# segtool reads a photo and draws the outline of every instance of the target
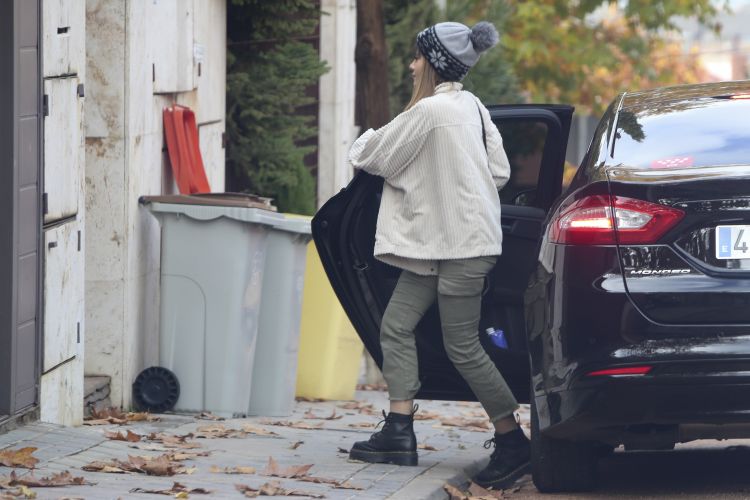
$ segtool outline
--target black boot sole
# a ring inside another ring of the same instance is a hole
[[[401,452],[397,451],[389,452],[374,452],[352,449],[349,455],[350,459],[371,463],[384,463],[405,466],[418,466],[418,456],[417,452]]]
[[[478,481],[474,477],[473,482],[482,487],[487,489],[491,488],[496,489],[504,489],[510,486],[519,478],[525,474],[529,473],[531,469],[531,465],[530,462],[526,462],[502,477],[494,479],[490,481]]]

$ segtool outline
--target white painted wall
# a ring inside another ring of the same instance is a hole
[[[346,160],[349,148],[356,137],[358,131],[354,124],[356,66],[354,57],[356,41],[356,0],[322,0],[320,55],[321,59],[327,62],[331,70],[320,78],[320,88],[318,174],[317,202],[319,207],[335,194],[351,180],[352,171]]]
[[[83,118],[85,74],[85,0],[48,0],[43,3],[42,20],[44,93],[48,109],[44,121],[44,191],[47,202],[43,233],[44,295],[42,373],[40,383],[40,417],[42,421],[66,425],[80,425],[83,415],[83,379],[85,330],[84,313],[84,251],[82,239],[85,232]]]
[[[226,0],[87,0],[87,70],[90,80],[87,85],[86,116],[86,205],[90,219],[86,235],[86,316],[88,335],[85,370],[87,375],[107,375],[111,377],[111,399],[113,404],[128,407],[131,403],[131,383],[142,368],[158,363],[158,340],[160,231],[156,220],[137,204],[139,196],[176,192],[164,151],[162,109],[175,102],[189,106],[195,111],[199,124],[201,149],[212,191],[224,191],[224,151],[221,138],[224,131],[226,36]]]

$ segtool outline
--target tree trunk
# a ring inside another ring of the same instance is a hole
[[[377,128],[385,124],[390,120],[389,103],[388,64],[388,53],[385,38],[385,31],[382,0],[357,0],[357,41],[355,53],[356,69],[356,91],[355,122],[364,130],[371,128]]]

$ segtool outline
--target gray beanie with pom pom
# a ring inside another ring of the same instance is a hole
[[[498,43],[499,35],[493,24],[484,21],[478,23],[471,29],[461,23],[449,22],[439,23],[420,32],[417,36],[417,47],[426,59],[444,81],[461,81],[471,68],[479,60],[480,54]]]

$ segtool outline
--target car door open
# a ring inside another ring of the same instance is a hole
[[[551,204],[560,194],[566,146],[573,110],[570,106],[515,105],[490,107],[491,117],[503,136],[504,145],[511,164],[511,176],[508,183],[500,192],[502,207],[503,253],[489,277],[483,294],[480,339],[483,346],[502,373],[519,401],[529,401],[529,370],[524,321],[523,296],[529,275],[534,267],[542,223]],[[380,321],[401,271],[373,258],[376,225],[383,180],[360,171],[348,186],[324,205],[312,220],[312,232],[322,262],[333,288],[367,349],[378,364],[382,366],[379,332]],[[443,346],[437,304],[433,304],[417,327],[416,333],[421,389],[417,399],[475,400],[475,396],[448,359]],[[484,332],[489,327],[504,330],[508,343],[508,349],[498,348]]]

